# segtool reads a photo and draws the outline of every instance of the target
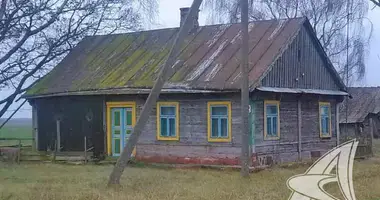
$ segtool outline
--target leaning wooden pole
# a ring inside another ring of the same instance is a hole
[[[132,133],[117,162],[113,170],[110,175],[109,179],[108,186],[116,185],[120,184],[120,179],[135,146],[142,131],[142,130],[147,122],[149,115],[159,96],[161,90],[164,84],[171,73],[176,60],[181,48],[181,45],[192,27],[190,21],[192,21],[195,13],[199,11],[199,8],[203,0],[194,0],[189,12],[188,16],[186,17],[185,22],[181,26],[171,49],[168,57],[158,76],[156,81],[146,101],[135,126],[132,131]]]
[[[249,92],[248,69],[248,60],[249,46],[248,42],[249,38],[248,33],[248,0],[241,0],[240,4],[241,6],[241,22],[242,38],[241,43],[242,41],[241,48],[241,62],[240,66],[241,70],[241,106],[242,124],[243,122],[242,131],[242,137],[241,166],[241,176],[245,177],[249,176],[249,164],[250,166],[249,157],[250,159],[249,126],[248,122],[249,114]]]

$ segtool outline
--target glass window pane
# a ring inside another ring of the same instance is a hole
[[[114,153],[118,153],[116,154],[120,153],[120,139],[114,139]]]
[[[114,135],[120,135],[120,130],[114,130]]]
[[[126,112],[126,125],[127,125],[131,126],[132,124],[132,111],[128,110]]]
[[[161,118],[161,125],[160,123],[161,129],[161,136],[168,136],[167,127],[167,119],[165,118]]]
[[[132,132],[132,130],[126,130],[126,135],[130,135]]]
[[[211,113],[213,115],[227,115],[227,106],[212,106],[211,109],[212,110]]]
[[[326,133],[326,122],[324,116],[322,119],[322,132],[323,134]]]
[[[329,125],[330,125],[329,121],[329,117],[326,117],[326,134],[329,134],[330,130],[328,129],[330,128]]]
[[[321,115],[328,116],[329,114],[329,106],[321,106]]]
[[[161,106],[161,115],[175,115],[175,107],[171,106],[170,107],[168,106]]]
[[[218,137],[218,120],[217,118],[213,118],[211,122],[212,123],[211,128],[212,129],[211,132],[211,137]]]
[[[113,125],[116,126],[120,126],[120,111],[115,111],[114,114],[113,123],[114,121]]]
[[[271,117],[267,117],[267,121],[266,119],[267,125],[266,123],[267,129],[267,135],[272,135],[272,122]]]
[[[170,136],[176,136],[175,127],[175,119],[174,118],[170,118],[169,121],[169,129],[170,131],[169,132]]]
[[[272,134],[273,136],[277,136],[277,117],[272,117],[272,125],[273,123],[272,130]]]
[[[226,118],[222,118],[221,121],[221,137],[228,137],[228,125],[227,120]]]
[[[267,110],[266,111],[267,115],[277,115],[277,105],[267,105],[266,108]]]

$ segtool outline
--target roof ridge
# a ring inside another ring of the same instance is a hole
[[[110,34],[101,34],[97,35],[87,36],[85,37],[97,37],[104,36],[115,35],[113,36],[119,35],[138,34],[146,32],[159,31],[161,31],[173,29],[178,29],[181,27],[168,27],[166,28],[161,28],[145,30],[137,30],[129,32],[120,33]],[[305,17],[297,17],[293,18],[283,18],[273,19],[255,20],[249,21],[249,24],[259,22],[279,21],[286,20],[290,21],[291,20],[299,20],[307,18]],[[231,25],[236,25],[241,23],[239,22],[234,22],[232,23],[222,23],[214,24],[199,26],[199,28],[210,27],[216,26]]]

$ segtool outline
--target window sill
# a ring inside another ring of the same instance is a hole
[[[156,139],[159,141],[179,141],[179,137],[160,137]]]
[[[208,138],[208,142],[222,142],[226,143],[231,142],[231,138]]]
[[[272,136],[274,137],[266,136],[268,137],[264,137],[264,141],[269,141],[278,140],[281,138],[278,136],[276,137]]]

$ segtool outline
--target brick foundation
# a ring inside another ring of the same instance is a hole
[[[189,157],[167,156],[161,156],[157,155],[153,156],[144,156],[136,155],[136,160],[147,163],[156,163],[175,164],[179,164],[200,165],[232,165],[230,166],[236,165],[240,165],[240,159],[239,157],[229,158],[223,158],[201,157]],[[254,166],[257,162],[256,161],[256,155],[252,155],[252,163]]]

